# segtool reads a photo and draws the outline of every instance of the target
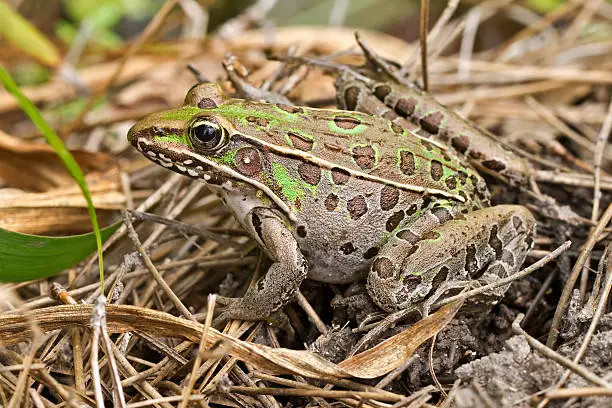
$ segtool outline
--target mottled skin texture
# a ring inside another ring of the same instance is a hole
[[[129,132],[129,141],[150,159],[172,170],[206,182],[217,192],[248,232],[266,251],[274,263],[264,278],[242,298],[234,300],[223,313],[226,318],[259,319],[268,317],[289,301],[305,277],[329,283],[346,283],[368,276],[368,289],[374,301],[386,310],[410,307],[432,296],[439,285],[463,286],[475,276],[507,275],[515,272],[524,259],[534,224],[532,215],[524,207],[508,206],[488,208],[488,191],[482,178],[453,150],[423,139],[383,118],[354,112],[325,110],[260,103],[226,97],[215,84],[202,84],[190,90],[184,107],[151,115],[136,124]],[[504,256],[504,252],[514,252],[511,267]]]
[[[407,81],[398,82],[398,78],[379,66],[384,64],[376,55],[366,54],[369,63],[358,70],[361,76],[354,75],[348,70],[339,75],[336,81],[337,97],[338,106],[343,109],[359,111],[387,118],[397,125],[410,130],[422,137],[431,139],[450,146],[480,168],[492,171],[506,177],[511,183],[526,184],[533,170],[530,164],[499,144],[493,136],[470,121],[463,118],[437,101],[433,96]],[[386,69],[390,69],[388,65],[384,65]]]

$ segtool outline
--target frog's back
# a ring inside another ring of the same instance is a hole
[[[264,104],[241,100],[234,100],[220,108],[226,111],[241,112],[241,116],[232,118],[233,126],[241,133],[263,143],[267,150],[278,156],[279,162],[295,160],[311,165],[309,173],[327,171],[333,179],[344,179],[353,177],[390,185],[404,190],[453,199],[462,202],[476,201],[484,203],[488,200],[486,186],[483,179],[463,158],[452,151],[413,134],[385,119],[351,111],[338,111],[280,105]]]

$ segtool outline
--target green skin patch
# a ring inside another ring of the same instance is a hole
[[[358,125],[350,129],[346,129],[340,127],[332,120],[328,122],[329,127],[331,131],[338,134],[353,135],[358,135],[364,132],[368,127],[367,125],[361,124]]]
[[[288,173],[286,168],[277,163],[272,163],[272,167],[275,180],[280,185],[283,194],[290,202],[295,203],[297,198],[298,199],[302,200],[308,190],[314,196],[316,193],[316,187],[306,183],[300,179],[292,178]],[[295,205],[291,207],[295,210]]]

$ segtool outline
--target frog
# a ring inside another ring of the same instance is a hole
[[[378,307],[387,312],[421,307],[465,286],[482,285],[513,274],[519,269],[533,243],[536,219],[526,207],[510,204],[492,206],[486,182],[465,157],[449,146],[426,138],[383,117],[348,110],[322,109],[231,98],[216,83],[200,83],[190,89],[181,107],[147,115],[131,127],[127,136],[129,143],[150,160],[170,170],[203,182],[218,196],[248,234],[269,257],[271,264],[266,274],[247,290],[243,297],[228,299],[219,319],[267,320],[290,302],[306,278],[331,284],[344,284],[365,280],[367,293]],[[507,286],[489,291],[491,299],[498,298]]]

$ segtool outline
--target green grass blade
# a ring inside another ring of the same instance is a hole
[[[40,31],[13,9],[6,3],[0,0],[0,33],[11,43],[47,66],[57,66],[60,62],[60,56],[58,51],[54,44],[45,37]]]
[[[104,276],[102,252],[102,240],[95,210],[89,190],[83,173],[72,155],[65,146],[63,142],[49,125],[43,118],[36,107],[21,91],[15,83],[8,72],[0,64],[0,80],[8,92],[14,95],[20,104],[23,110],[42,133],[51,147],[53,148],[81,189],[86,200],[96,240],[99,260],[100,280],[102,291],[104,291]]]
[[[51,276],[75,265],[89,255],[96,247],[96,236],[92,233],[63,237],[50,237],[18,233],[0,228],[0,282],[20,282],[45,278]],[[101,230],[101,238],[104,242],[120,227],[121,221]]]

